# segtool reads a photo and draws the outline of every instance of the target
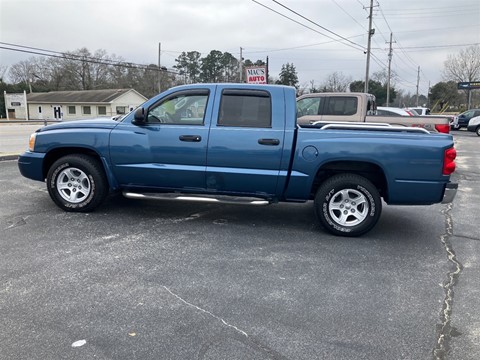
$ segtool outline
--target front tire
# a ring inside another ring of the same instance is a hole
[[[380,216],[382,208],[381,198],[377,189],[370,181],[363,177],[355,174],[339,174],[331,177],[321,184],[316,194],[314,202],[315,211],[318,218],[323,227],[332,234],[336,235],[352,237],[363,235],[372,229],[377,222]]]
[[[475,131],[478,137],[479,135],[480,137],[480,126],[478,126]]]
[[[73,212],[88,212],[92,211],[102,203],[108,194],[108,183],[102,167],[99,161],[92,157],[80,154],[68,155],[57,160],[50,168],[47,175],[47,187],[50,196],[57,206],[66,211]]]

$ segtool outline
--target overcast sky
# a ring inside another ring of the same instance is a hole
[[[253,60],[269,58],[271,76],[277,77],[283,63],[295,64],[301,86],[308,86],[312,80],[318,87],[332,72],[339,72],[356,80],[365,80],[369,0],[149,0],[0,0],[0,47],[15,48],[11,44],[61,52],[72,51],[85,47],[92,53],[102,48],[110,55],[120,56],[127,61],[143,64],[158,63],[158,49],[161,42],[161,65],[171,68],[182,51],[199,51],[204,57],[212,50],[229,52],[238,58],[243,47],[243,58]],[[480,0],[374,0],[372,54],[370,66],[370,74],[387,68],[390,31],[393,35],[392,70],[398,74],[397,87],[415,94],[418,70],[420,66],[420,93],[425,94],[429,86],[442,80],[443,65],[449,54],[455,55],[469,46],[480,43]],[[0,48],[0,65],[8,66],[36,55]]]

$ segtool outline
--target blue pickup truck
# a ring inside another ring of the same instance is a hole
[[[193,84],[172,88],[154,97],[120,120],[102,119],[65,122],[43,127],[31,136],[28,150],[19,157],[18,165],[22,175],[33,180],[45,181],[52,200],[65,211],[89,212],[98,207],[110,193],[121,192],[128,198],[174,199],[257,204],[314,201],[314,208],[320,222],[326,230],[336,235],[359,236],[372,229],[379,219],[383,200],[388,204],[423,205],[452,201],[458,185],[450,182],[450,175],[455,169],[455,153],[452,136],[444,134],[430,134],[426,130],[375,124],[332,124],[319,128],[298,126],[296,119],[296,94],[294,88],[286,86],[234,84]]]

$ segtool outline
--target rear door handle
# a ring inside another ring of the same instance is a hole
[[[201,136],[197,135],[180,135],[179,138],[180,141],[193,142],[200,142],[201,140]]]
[[[259,138],[258,143],[262,145],[266,145],[275,146],[280,144],[280,140],[278,139],[269,139],[263,138],[265,139],[260,139]]]

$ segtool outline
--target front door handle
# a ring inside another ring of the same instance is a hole
[[[265,139],[260,139],[259,138],[258,143],[262,145],[266,145],[275,146],[280,144],[280,140],[278,139],[273,139],[263,138]]]
[[[201,136],[197,135],[180,135],[179,138],[180,141],[193,142],[200,142],[201,140]]]

